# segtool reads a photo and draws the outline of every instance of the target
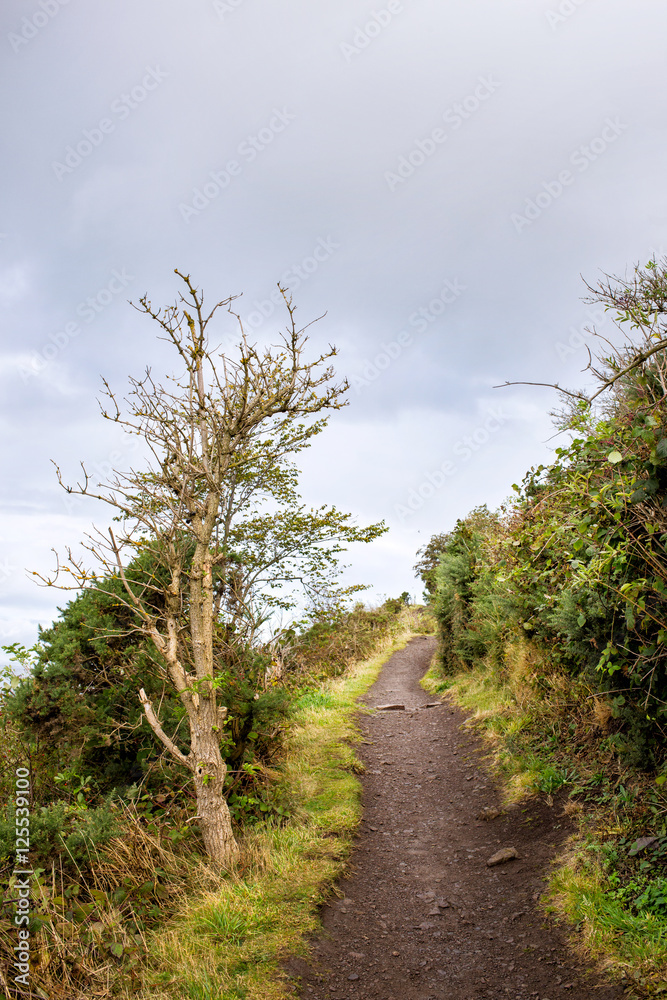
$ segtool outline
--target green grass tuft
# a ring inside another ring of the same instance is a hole
[[[549,893],[549,909],[564,916],[579,932],[578,949],[595,959],[607,958],[603,964],[610,965],[640,985],[649,995],[661,992],[660,987],[664,986],[667,967],[667,921],[649,912],[633,913],[624,903],[610,894],[604,872],[589,865],[582,867],[571,862],[559,868],[551,878]]]

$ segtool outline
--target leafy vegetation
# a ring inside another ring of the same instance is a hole
[[[667,780],[667,262],[651,261],[627,279],[607,279],[591,290],[592,299],[610,309],[627,342],[618,350],[606,341],[589,367],[599,386],[590,396],[561,389],[564,406],[555,419],[570,441],[557,448],[552,464],[531,469],[510,500],[496,513],[480,507],[430,542],[416,568],[431,594],[441,642],[441,663],[429,683],[452,693],[476,713],[476,720],[496,743],[498,759],[516,790],[569,795],[572,812],[587,816],[586,850],[571,862],[560,882],[561,908],[586,924],[586,940],[615,954],[619,966],[635,972],[649,986],[666,954],[667,916],[664,905],[667,799],[662,788]],[[629,843],[651,835],[659,846],[629,857]],[[592,931],[596,921],[616,931],[605,935]],[[573,903],[585,885],[587,905]],[[624,934],[624,948],[614,946],[614,934]],[[649,958],[648,941],[657,942]]]

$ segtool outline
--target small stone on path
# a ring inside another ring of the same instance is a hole
[[[376,710],[379,711],[405,710],[405,704],[387,704],[385,705],[376,706]]]
[[[500,850],[490,857],[486,863],[488,867],[491,867],[502,864],[514,859],[518,858],[518,851],[513,847],[508,847]]]
[[[477,815],[475,819],[486,821],[490,821],[500,816],[502,811],[496,807],[483,807]]]

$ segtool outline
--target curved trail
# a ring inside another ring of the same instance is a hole
[[[419,683],[435,650],[434,638],[416,638],[389,659],[379,678],[363,699],[370,706],[403,702],[406,711],[382,711],[361,719],[365,741],[360,754],[367,768],[363,781],[364,817],[351,860],[350,875],[339,886],[346,896],[323,907],[323,935],[312,943],[310,960],[291,959],[286,970],[299,981],[302,1000],[472,1000],[478,998],[524,1000],[593,1000],[617,1000],[623,996],[622,986],[610,986],[577,965],[558,930],[547,923],[537,903],[552,858],[569,831],[560,809],[532,800],[490,821],[476,819],[482,809],[499,805],[499,793],[484,764],[483,743],[459,728],[465,716],[446,703],[433,707]],[[519,858],[492,868],[485,862],[504,847],[515,847]]]

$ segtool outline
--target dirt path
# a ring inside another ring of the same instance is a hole
[[[352,858],[350,875],[340,886],[346,897],[323,907],[324,935],[313,943],[310,962],[291,960],[287,971],[299,981],[302,1000],[472,1000],[476,998],[616,1000],[624,995],[621,987],[608,986],[577,966],[557,929],[548,925],[537,903],[552,856],[569,831],[559,809],[535,800],[493,820],[481,821],[476,818],[483,808],[499,804],[498,792],[484,765],[482,742],[459,729],[465,715],[445,704],[426,708],[430,700],[418,683],[435,651],[435,639],[420,637],[392,656],[364,700],[371,707],[402,702],[406,711],[383,711],[361,719],[366,742],[360,752],[368,770],[363,779],[364,819]],[[519,858],[495,867],[487,867],[486,861],[501,848],[515,847]]]

